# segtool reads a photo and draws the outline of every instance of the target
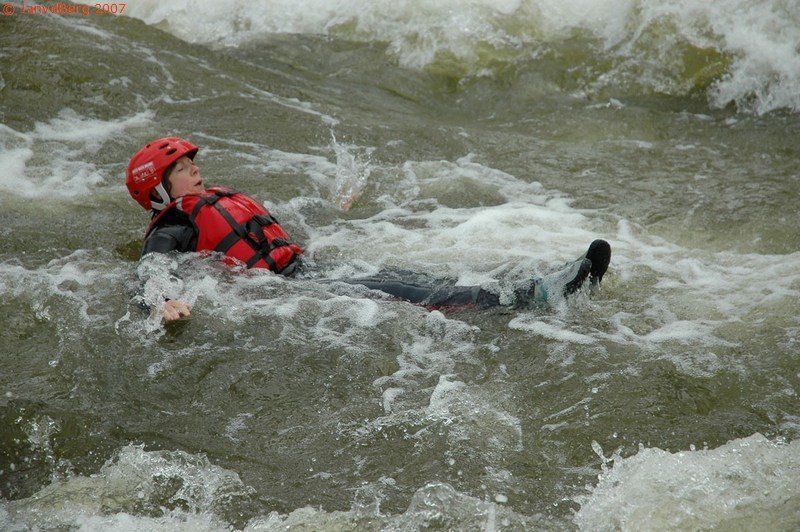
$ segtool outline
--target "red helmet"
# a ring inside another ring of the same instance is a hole
[[[152,141],[140,149],[131,159],[126,172],[126,185],[131,196],[147,210],[153,209],[162,210],[171,200],[162,184],[164,171],[174,162],[185,155],[193,160],[199,148],[188,141],[175,137],[166,137]],[[151,200],[151,193],[154,189],[161,198],[161,202]]]

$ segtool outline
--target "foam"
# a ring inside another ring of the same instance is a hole
[[[283,97],[251,85],[247,84],[244,86],[255,95],[268,101],[293,110],[319,117],[323,123],[329,126],[335,126],[339,124],[339,120],[329,115],[323,113],[314,109],[314,105],[310,102],[302,101],[296,98]]]
[[[641,448],[636,455],[626,458],[615,455],[610,459],[603,458],[604,463],[613,461],[613,467],[604,466],[599,482],[589,495],[578,500],[581,506],[575,517],[575,522],[581,530],[734,529],[796,529],[800,524],[797,509],[800,505],[800,485],[796,480],[800,472],[800,441],[787,444],[770,442],[759,433],[746,438],[735,440],[713,450],[696,450],[672,453],[656,448]],[[603,451],[595,445],[601,457]]]
[[[461,282],[493,282],[499,269],[524,265],[528,280],[538,266],[555,266],[583,252],[595,234],[590,228],[590,220],[582,213],[569,207],[569,201],[556,191],[547,191],[538,183],[527,183],[507,174],[472,161],[471,156],[454,161],[407,162],[403,164],[402,180],[394,181],[381,197],[383,209],[371,217],[353,220],[348,224],[314,228],[307,249],[312,255],[318,253],[331,254],[333,248],[342,259],[355,259],[350,243],[367,240],[370,246],[355,249],[360,259],[379,266],[401,258],[406,269],[422,269],[444,276],[465,276]],[[491,205],[469,208],[448,208],[440,204],[434,191],[447,190],[456,193],[471,184],[480,187],[481,194]],[[454,180],[459,182],[458,188],[450,186]],[[391,169],[378,169],[387,173]]]
[[[800,310],[800,253],[780,255],[710,251],[681,247],[624,221],[618,221],[616,233],[608,237],[613,247],[611,269],[601,286],[587,299],[585,290],[549,309],[516,310],[507,327],[535,339],[536,344],[547,346],[549,361],[563,366],[582,365],[584,356],[614,359],[621,353],[635,353],[635,359],[625,361],[633,368],[652,360],[668,360],[683,374],[707,379],[722,372],[734,372],[747,376],[750,356],[758,357],[759,364],[775,365],[774,357],[786,357],[788,346],[773,350],[763,344],[763,336],[758,332],[764,322],[785,331],[787,346],[791,345],[798,329],[797,315]],[[510,273],[534,272],[553,266],[575,252],[557,248],[558,242],[580,242],[570,232],[583,233],[584,227],[603,220],[589,211],[571,211],[575,227],[563,232],[556,226],[548,227],[545,216],[533,223],[542,225],[541,244],[529,248],[538,251],[553,241],[558,253],[544,252],[550,260],[528,262]],[[480,224],[492,235],[504,218],[502,214],[510,205],[502,205]],[[473,272],[461,277],[480,280],[480,265],[467,261],[463,267]],[[498,268],[486,272],[486,278],[500,279],[510,271]],[[505,230],[494,235],[504,248]],[[519,244],[508,242],[509,248],[519,253]],[[468,252],[455,244],[456,254]],[[520,207],[525,213],[532,207]],[[510,255],[504,259],[514,262]],[[520,219],[521,214],[509,218]]]
[[[341,1],[307,0],[296,2],[273,0],[255,6],[246,0],[235,0],[221,4],[212,0],[178,0],[167,3],[145,0],[128,5],[126,15],[169,28],[170,32],[185,40],[233,47],[274,34],[325,34],[352,40],[386,42],[390,53],[403,65],[417,70],[453,57],[473,75],[489,75],[494,61],[527,61],[580,33],[586,35],[587,65],[602,65],[611,60],[611,71],[601,66],[585,88],[589,93],[609,84],[618,87],[631,83],[643,85],[656,93],[688,94],[698,85],[706,87],[711,104],[720,108],[732,103],[749,112],[764,113],[779,108],[800,109],[800,52],[795,45],[800,39],[800,11],[788,8],[783,0],[728,0],[717,2],[682,0],[666,4],[657,0],[469,0]],[[698,71],[686,54],[696,54],[707,64]],[[593,39],[599,40],[599,47],[591,50]],[[564,65],[568,69],[581,65]]]
[[[223,517],[235,504],[251,510],[254,491],[243,483],[236,473],[211,464],[204,455],[195,455],[180,451],[145,451],[142,446],[128,445],[119,450],[116,456],[104,464],[100,471],[90,476],[77,476],[55,481],[29,498],[13,501],[0,501],[0,529],[13,530],[68,528],[123,531],[164,529],[205,531],[228,530],[232,525]],[[545,526],[549,520],[539,516],[524,516],[500,505],[461,493],[446,483],[430,483],[418,489],[405,512],[394,514],[381,513],[379,508],[380,492],[394,487],[395,479],[381,478],[378,482],[360,487],[351,510],[327,512],[309,507],[299,508],[286,515],[262,507],[262,516],[253,517],[242,529],[252,532],[300,527],[311,529],[349,529],[363,525],[385,529],[427,528],[432,525],[454,528],[487,528],[494,531],[496,525],[519,528]],[[506,496],[498,493],[495,498],[501,501]]]
[[[521,421],[496,404],[499,400],[480,387],[468,385],[455,379],[453,375],[441,375],[437,384],[430,396],[430,403],[427,409],[428,423],[443,421],[448,427],[448,441],[451,452],[458,451],[475,455],[476,459],[486,460],[490,463],[497,463],[504,454],[514,451],[519,452],[523,450]],[[470,443],[468,449],[460,449],[466,441]],[[416,435],[420,437],[424,430]]]
[[[556,341],[586,345],[595,343],[596,339],[591,336],[566,329],[564,322],[557,325],[552,325],[528,316],[523,316],[512,319],[509,323],[509,328],[518,330],[527,331],[539,336]]]
[[[554,266],[582,251],[599,229],[614,235],[614,270],[600,293],[628,299],[621,311],[595,330],[596,324],[574,325],[559,315],[536,318],[526,312],[512,319],[508,327],[578,347],[610,340],[662,353],[669,343],[720,346],[735,345],[740,339],[723,327],[744,322],[750,313],[787,303],[789,316],[797,300],[800,277],[800,254],[781,256],[709,252],[682,248],[623,221],[614,225],[595,212],[574,209],[563,195],[479,164],[468,156],[455,162],[437,161],[408,162],[403,167],[404,180],[381,199],[386,208],[370,218],[316,228],[325,244],[347,250],[342,260],[355,268],[364,260],[373,267],[386,263],[412,267],[428,264],[464,279],[496,280],[508,272],[503,266],[523,262],[520,271],[529,276],[539,262]],[[178,258],[156,255],[138,265],[146,282],[145,299],[154,304],[168,294],[199,304],[199,318],[225,327],[257,316],[260,323],[288,322],[288,327],[269,339],[303,338],[305,345],[333,346],[356,354],[373,348],[376,330],[399,343],[398,371],[373,383],[382,390],[385,415],[361,427],[365,440],[385,426],[418,426],[413,438],[423,448],[439,443],[431,431],[445,426],[449,454],[469,454],[472,461],[489,466],[522,447],[521,421],[506,411],[504,395],[464,381],[455,371],[463,363],[482,365],[476,353],[475,328],[437,312],[428,313],[404,303],[370,298],[356,288],[340,293],[314,281],[292,281],[267,273],[223,268],[213,260],[186,253]],[[77,292],[85,321],[100,325],[106,321],[87,312],[87,302],[100,301],[117,286],[122,277],[134,274],[108,255],[85,250],[32,270],[14,262],[1,265],[0,284],[16,298]],[[194,524],[197,514],[170,513],[152,521],[120,511],[105,517],[92,508],[52,516],[53,522],[118,527],[183,523]],[[441,205],[425,189],[454,180],[481,184],[485,197],[497,200],[495,205],[454,209]],[[472,512],[466,522],[496,523],[501,516],[497,507],[474,503],[446,486],[425,486],[422,492],[451,502],[448,513]],[[287,516],[276,515],[251,523],[252,528],[296,520],[313,523],[355,519],[353,512],[338,514],[301,508]],[[318,165],[326,183],[336,182],[338,164],[287,153],[283,162],[296,170],[306,164]],[[623,279],[626,292],[644,281],[653,294],[636,301],[616,289],[614,277]],[[142,342],[131,316],[116,331],[134,342]],[[234,440],[246,417],[231,420],[225,434]],[[10,513],[6,504],[1,519],[34,519],[33,513]],[[720,366],[714,357],[696,362],[713,369]],[[191,505],[195,509],[216,499],[211,495]],[[45,133],[57,138],[64,134],[57,125]],[[163,359],[151,374],[162,371],[169,361]],[[351,242],[360,238],[364,246],[352,251]],[[184,272],[180,279],[169,277],[176,268]],[[430,242],[443,243],[442,248],[431,251]],[[645,316],[647,326],[633,322]],[[416,510],[402,516],[414,519]],[[487,253],[475,254],[476,246]]]
[[[44,529],[77,527],[83,530],[134,530],[166,528],[180,530],[220,530],[228,527],[213,511],[222,505],[250,498],[253,490],[243,484],[236,473],[211,464],[205,456],[186,453],[182,451],[145,451],[143,446],[129,445],[120,449],[115,457],[105,463],[99,472],[91,476],[76,476],[54,482],[29,498],[15,501],[0,501],[0,528],[11,530],[38,528]]]
[[[654,236],[624,220],[609,219],[595,211],[573,209],[565,196],[477,163],[471,156],[454,161],[408,161],[402,165],[402,179],[391,182],[393,187],[381,198],[384,208],[373,216],[327,226],[307,227],[310,235],[309,254],[321,257],[336,256],[336,264],[323,272],[332,278],[374,273],[382,267],[429,271],[455,278],[462,285],[480,285],[504,295],[508,287],[555,268],[583,253],[590,241],[599,236],[610,239],[613,249],[611,271],[597,293],[598,304],[579,294],[558,307],[555,314],[542,315],[541,310],[521,312],[508,323],[510,328],[565,345],[602,347],[608,342],[635,347],[644,356],[676,356],[676,364],[689,373],[694,360],[701,375],[720,367],[713,352],[687,358],[668,354],[676,345],[728,350],[749,341],[746,325],[754,315],[780,308],[779,315],[790,317],[800,294],[800,254],[780,255],[747,254],[688,249]],[[469,187],[473,183],[481,185],[479,197],[488,201],[488,206],[446,208],[447,196]],[[568,314],[601,305],[608,310],[598,322],[571,324]],[[616,310],[609,297],[623,300],[622,310]],[[390,168],[372,168],[372,175],[392,172]],[[350,243],[363,241],[366,245],[353,248]],[[625,293],[616,289],[625,285]]]
[[[143,111],[130,116],[112,120],[100,120],[82,116],[72,109],[67,108],[61,110],[57,117],[50,119],[47,123],[37,122],[31,135],[35,140],[48,141],[58,141],[71,145],[75,144],[90,154],[96,154],[106,141],[124,136],[127,129],[146,126],[150,124],[155,115],[153,111]]]
[[[331,153],[336,160],[332,161],[323,156],[306,153],[288,152],[265,147],[259,144],[234,140],[197,132],[194,137],[211,140],[218,145],[229,146],[237,152],[237,157],[243,161],[242,166],[264,174],[282,173],[295,174],[299,177],[310,182],[317,197],[300,197],[291,199],[291,206],[296,210],[302,210],[304,205],[327,201],[344,210],[350,207],[360,194],[368,181],[374,166],[370,160],[370,155],[374,149],[340,142],[332,134],[330,145],[318,149]],[[271,212],[280,206],[269,204]],[[315,230],[306,225],[305,230]]]
[[[69,199],[83,199],[95,193],[98,187],[106,184],[106,171],[91,161],[107,141],[123,136],[126,130],[149,125],[154,115],[150,110],[119,119],[105,121],[85,117],[70,109],[63,109],[58,115],[45,123],[37,122],[30,133],[19,132],[0,124],[0,187],[10,193],[28,198]]]
[[[335,163],[316,155],[284,153],[248,144],[244,158],[274,170],[310,174],[322,197],[295,198],[290,219],[309,235],[308,254],[320,262],[317,275],[334,279],[374,273],[383,267],[426,271],[456,279],[462,286],[479,284],[505,297],[512,287],[578,256],[597,235],[607,238],[613,243],[612,271],[599,291],[601,299],[609,293],[625,301],[624,311],[611,308],[601,323],[573,325],[564,316],[573,302],[553,316],[522,312],[508,323],[511,329],[564,344],[600,346],[609,341],[639,348],[642,353],[660,354],[666,346],[675,345],[730,348],[748,341],[747,324],[754,316],[778,308],[781,316],[791,316],[800,292],[800,254],[769,255],[693,250],[672,244],[622,220],[615,222],[595,211],[574,209],[562,194],[478,163],[472,155],[453,161],[407,161],[398,167],[380,166],[368,160],[368,149],[333,141],[327,148],[338,159]],[[219,271],[212,260],[185,280],[169,276],[169,268],[190,269],[196,257],[185,256],[165,266],[145,284],[144,302],[157,307],[166,297],[181,297],[193,304],[201,299],[202,312],[236,322],[256,314],[291,319],[312,309],[319,317],[318,338],[357,352],[361,337],[371,328],[385,326],[400,306],[353,287],[329,293],[330,287],[290,283],[276,276],[237,272],[235,282],[221,286]],[[0,131],[8,145],[21,144],[17,151],[0,152],[0,157],[9,157],[9,166],[22,157],[33,134],[42,142],[85,143],[83,150],[97,149],[88,135],[68,131],[71,124],[94,129],[101,138],[151,118],[146,114],[104,125],[66,112],[27,136],[5,127]],[[304,220],[304,202],[328,202],[341,208],[348,194],[361,194],[366,188],[382,209],[372,216],[324,225]],[[474,187],[489,205],[451,208],[439,203],[448,199],[435,191]],[[151,333],[162,329],[156,312],[145,325],[126,315],[116,323],[118,335],[136,334],[141,326]],[[628,291],[643,283],[648,286],[636,300],[615,292],[615,286],[628,286]],[[401,315],[417,323],[416,309],[408,308]],[[339,333],[341,316],[348,316],[347,333]],[[585,298],[575,298],[579,308],[594,305]],[[402,177],[379,182],[386,174]],[[324,264],[325,257],[335,257],[333,264]],[[246,300],[247,312],[236,310]],[[147,281],[149,274],[141,270],[139,274]],[[154,254],[153,260],[168,260]],[[442,366],[439,375],[450,372]],[[147,260],[139,268],[149,268]]]
[[[66,303],[73,309],[67,315],[81,320],[83,326],[95,324],[107,326],[107,315],[96,315],[91,309],[99,304],[105,296],[101,288],[118,288],[124,279],[125,272],[110,267],[112,260],[108,254],[102,251],[78,250],[66,256],[52,260],[45,266],[37,268],[29,268],[16,261],[0,263],[0,287],[7,297],[19,298],[29,302],[42,320],[51,321],[49,307]],[[62,312],[52,313],[62,319]]]
[[[445,455],[450,458],[450,467],[458,468],[456,457],[461,460],[468,455],[470,463],[482,463],[488,468],[510,453],[522,451],[522,432],[521,421],[507,411],[506,403],[509,399],[503,390],[464,382],[454,371],[459,364],[483,364],[477,356],[474,335],[477,329],[460,322],[448,319],[438,311],[422,314],[423,322],[417,323],[409,338],[401,340],[401,352],[397,357],[397,370],[390,375],[379,377],[372,385],[382,390],[384,415],[365,422],[338,426],[344,437],[353,437],[367,445],[388,427],[407,432],[419,450],[438,448],[441,437],[445,436],[447,444]],[[429,384],[434,379],[435,387]]]
[[[186,253],[175,256],[159,254],[146,255],[138,264],[138,276],[142,282],[141,300],[155,309],[145,321],[126,315],[116,323],[117,333],[138,343],[143,330],[150,337],[163,334],[164,329],[160,319],[160,309],[165,298],[184,300],[191,306],[193,319],[208,320],[224,328],[229,324],[243,324],[255,317],[262,323],[274,324],[276,330],[271,333],[265,329],[252,334],[275,334],[273,340],[294,342],[293,337],[302,337],[304,342],[324,349],[335,348],[357,355],[368,354],[373,347],[370,338],[378,331],[397,337],[412,333],[419,327],[426,328],[430,316],[424,309],[406,304],[400,304],[388,297],[382,298],[362,287],[323,279],[291,280],[264,270],[247,270],[242,267],[231,268],[214,256],[204,257],[197,254]],[[154,374],[170,369],[171,360],[162,360],[152,368]],[[463,328],[459,322],[448,320],[440,316],[444,330]]]
[[[500,528],[523,529],[534,529],[553,528],[555,523],[541,516],[523,516],[499,504],[460,493],[447,483],[432,482],[417,490],[405,512],[397,515],[385,515],[370,508],[355,508],[349,512],[328,512],[308,507],[296,510],[285,516],[273,512],[268,518],[252,521],[245,530],[255,532],[265,530],[302,528],[306,527],[321,530],[342,530],[363,528],[387,530],[417,530],[433,528],[443,528],[453,530],[496,530]]]
[[[146,530],[166,530],[178,532],[217,532],[230,529],[226,524],[208,515],[200,515],[190,514],[176,510],[165,516],[155,517],[138,516],[123,512],[108,515],[100,513],[96,514],[89,514],[78,509],[62,510],[46,517],[26,514],[10,517],[7,511],[0,507],[0,523],[10,532],[31,530],[31,526],[42,526],[55,529],[64,528],[74,529],[84,532],[136,532]]]
[[[372,217],[326,226],[304,225],[310,236],[309,253],[337,249],[337,264],[325,273],[334,278],[375,271],[383,265],[417,269],[421,267],[460,279],[461,284],[493,284],[510,272],[524,279],[579,255],[599,231],[607,231],[614,247],[613,276],[626,283],[655,278],[652,290],[638,308],[657,325],[638,333],[627,323],[636,318],[632,312],[613,314],[610,322],[617,330],[611,333],[590,330],[578,333],[560,321],[548,323],[525,316],[512,319],[510,327],[561,341],[579,344],[610,339],[625,344],[645,346],[673,341],[714,345],[731,345],[731,341],[713,337],[718,327],[746,320],[751,312],[798,297],[798,253],[787,256],[707,252],[686,249],[650,235],[622,220],[614,228],[594,212],[571,209],[568,197],[475,162],[472,155],[454,161],[409,161],[395,169],[355,160],[361,148],[333,142],[330,148],[337,155],[337,164],[318,156],[278,152],[253,145],[254,161],[273,170],[310,173],[332,203],[342,200],[334,191],[354,179],[357,190],[364,188],[373,175],[401,170],[403,179],[390,184],[379,199],[385,207]],[[151,290],[146,289],[145,299],[150,305],[180,293],[194,303],[200,296],[218,304],[214,312],[221,312],[255,285],[287,291],[276,276],[243,275],[232,288],[220,289],[212,267],[187,284],[159,273]],[[346,298],[334,298],[319,305],[323,315],[333,315],[347,308],[356,330],[376,326],[386,306],[363,298],[364,293],[351,291]],[[56,142],[87,141],[90,136],[69,133],[70,124],[106,129],[109,135],[129,122],[108,126],[66,114],[47,124],[37,125],[36,133],[41,139]],[[449,208],[440,204],[430,190],[453,189],[452,183],[481,186],[482,196],[495,204],[471,208]],[[303,310],[303,298],[288,298],[275,307],[270,299],[249,298],[254,313],[273,307],[281,318],[291,318]],[[183,256],[179,264],[162,256],[152,255],[153,261],[167,261],[166,269],[186,266],[197,259]],[[25,141],[26,137],[5,127],[6,139]],[[354,249],[351,242],[364,242]],[[149,268],[147,260],[139,268]]]

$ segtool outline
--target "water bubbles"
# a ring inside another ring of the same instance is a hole
[[[46,415],[37,420],[32,420],[26,425],[25,430],[29,442],[33,448],[44,452],[49,461],[53,459],[53,451],[51,447],[51,439],[54,433],[60,431],[60,424]]]

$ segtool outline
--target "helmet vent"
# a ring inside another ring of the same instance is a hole
[[[175,148],[170,148],[172,149],[167,150],[166,155],[171,155],[177,151]]]

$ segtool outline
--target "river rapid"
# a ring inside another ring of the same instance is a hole
[[[395,0],[141,1],[128,4],[121,15],[61,12],[44,14],[15,3],[0,23],[0,529],[6,530],[657,530],[796,530],[800,525],[800,117],[800,7],[796,0]],[[123,179],[129,158],[142,144],[163,135],[182,135],[201,147],[196,161],[207,184],[230,186],[261,200],[305,249],[314,275],[300,280],[229,267],[214,258],[188,254],[138,262],[147,215],[128,195]],[[515,285],[578,257],[594,237],[612,244],[612,265],[599,289],[541,308],[433,311],[331,281],[397,268],[441,276],[508,296]],[[192,317],[167,326],[139,306],[141,298],[157,303],[168,292],[191,302]],[[165,267],[179,270],[181,276],[158,275]]]

